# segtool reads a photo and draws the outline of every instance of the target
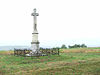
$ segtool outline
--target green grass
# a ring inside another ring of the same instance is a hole
[[[12,51],[11,52],[7,51],[0,51],[0,75],[100,75],[100,53],[94,52],[96,51],[92,52],[88,52],[88,53],[78,51],[80,52],[76,53],[78,52],[74,52],[74,50],[81,50],[79,49],[71,49],[71,50],[72,51],[67,53],[66,51],[59,54],[61,55],[42,56],[40,57],[24,57],[11,55]],[[90,49],[85,49],[88,50]]]

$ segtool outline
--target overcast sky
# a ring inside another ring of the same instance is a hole
[[[0,0],[0,46],[7,45],[18,45],[25,46],[23,45],[31,46],[32,35],[33,27],[33,16],[31,16],[31,12],[32,13],[34,8],[36,8],[39,15],[37,18],[37,23],[39,35],[40,46],[43,47],[52,47],[61,46],[62,44],[71,45],[76,44],[80,44],[84,43],[89,46],[100,46],[100,0]]]

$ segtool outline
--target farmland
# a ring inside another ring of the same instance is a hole
[[[100,48],[74,48],[76,49],[72,48],[74,49],[61,49],[60,51],[60,55],[40,56],[42,57],[29,57],[15,56],[13,55],[13,51],[0,51],[0,75],[100,75]]]

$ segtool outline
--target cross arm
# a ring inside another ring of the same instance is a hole
[[[37,13],[32,13],[31,16],[39,16],[39,14]]]

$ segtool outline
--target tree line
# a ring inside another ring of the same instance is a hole
[[[74,45],[70,46],[72,45],[68,45],[68,48],[84,48],[88,47],[84,44],[76,44]],[[63,49],[67,49],[66,45],[64,44],[60,47]]]
[[[76,44],[72,45],[68,45],[68,48],[86,48],[88,47],[84,44]],[[40,47],[41,51],[43,49],[67,49],[67,46],[64,44],[63,43],[61,47],[58,47],[48,48],[44,48]]]

